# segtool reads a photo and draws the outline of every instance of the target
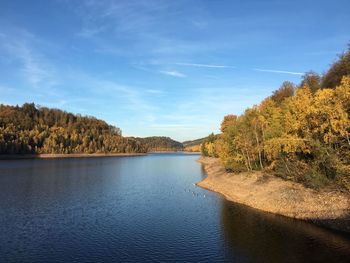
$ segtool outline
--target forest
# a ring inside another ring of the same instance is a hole
[[[178,150],[182,150],[182,144],[165,137],[135,138],[127,137],[123,137],[119,128],[112,126],[101,120],[92,117],[76,115],[57,109],[51,109],[44,107],[38,107],[33,103],[26,103],[21,106],[16,106],[0,105],[0,154],[59,154],[82,153],[143,153],[152,150],[173,149]]]
[[[34,103],[26,103],[21,106],[16,106],[0,105],[0,154],[42,154],[46,153],[51,154],[88,153],[121,153],[146,152],[146,147],[135,139],[123,137],[119,128],[112,126],[101,120],[91,117],[76,115],[57,109],[51,109],[44,107],[36,107]]]
[[[141,143],[146,148],[148,152],[154,152],[161,151],[159,152],[174,151],[182,151],[184,147],[183,148],[183,144],[168,137],[160,136],[153,136],[149,137],[142,138],[136,137],[130,137]]]
[[[260,103],[247,109],[240,115],[226,115],[221,124],[221,133],[217,135],[211,134],[201,145],[201,151],[204,156],[218,157],[228,172],[249,172],[255,170],[261,170],[289,180],[302,183],[311,188],[332,187],[342,191],[350,191],[350,47],[347,52],[342,53],[336,62],[332,64],[328,71],[323,74],[309,72],[304,75],[300,84],[296,85],[287,81],[282,84],[279,89]]]
[[[190,152],[200,152],[202,142],[206,140],[206,136],[205,138],[202,138],[194,140],[185,141],[182,143],[185,151]]]
[[[179,151],[183,150],[183,144],[168,137],[155,136],[143,138],[133,137],[123,137],[120,129],[110,125],[104,121],[88,116],[83,116],[66,112],[58,109],[52,109],[37,106],[33,103],[26,103],[21,106],[12,106],[0,104],[0,154],[59,154],[82,153],[142,153],[152,151]]]

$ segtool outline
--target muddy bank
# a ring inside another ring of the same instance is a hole
[[[293,218],[305,220],[334,229],[350,233],[350,196],[343,193],[324,191],[318,191],[306,188],[303,185],[284,180],[271,175],[264,175],[260,172],[235,174],[226,172],[217,158],[200,157],[199,162],[203,164],[208,176],[196,185],[206,189],[217,192],[225,196],[228,200],[249,206],[256,209]]]

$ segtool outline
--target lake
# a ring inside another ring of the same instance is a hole
[[[193,184],[206,177],[203,167],[196,161],[200,156],[180,153],[168,153],[134,157],[108,157],[41,160],[37,159],[0,161],[0,262],[196,262],[350,262],[350,236],[332,231],[304,222],[264,213],[229,202],[219,195],[197,187]]]

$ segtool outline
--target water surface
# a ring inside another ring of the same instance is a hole
[[[350,262],[350,240],[349,236],[321,228],[307,223],[259,212],[224,200],[221,196],[196,187],[194,184],[206,176],[202,166],[196,162],[198,155],[189,155],[188,154],[154,154],[136,157],[82,158],[72,159],[0,161],[0,262],[7,262],[201,262]]]

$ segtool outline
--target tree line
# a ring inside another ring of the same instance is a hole
[[[153,136],[149,137],[142,138],[136,137],[131,137],[144,145],[148,152],[149,151],[182,151],[184,148],[183,144],[168,137],[162,136]]]
[[[156,136],[143,138],[133,137],[123,137],[120,129],[94,117],[70,113],[57,109],[50,109],[46,107],[37,106],[33,103],[26,103],[21,106],[12,106],[0,104],[0,154],[59,154],[82,153],[142,153],[150,151],[179,151],[183,150],[183,144],[168,137]]]
[[[201,144],[206,140],[206,136],[205,138],[202,138],[194,140],[185,141],[182,143],[184,147],[184,150],[190,152],[200,152],[201,150]]]
[[[146,152],[146,147],[141,143],[135,139],[123,137],[119,128],[109,125],[105,122],[96,118],[87,116],[76,115],[57,109],[51,109],[44,107],[36,107],[34,103],[26,103],[21,106],[0,105],[0,154],[38,154],[47,153],[52,154],[87,153],[121,153]]]
[[[212,134],[201,144],[201,151],[204,156],[218,157],[228,171],[237,172],[260,170],[267,171],[281,177],[303,183],[307,186],[318,188],[331,185],[343,190],[350,191],[350,49],[341,55],[325,74],[321,75],[311,72],[305,74],[300,84],[296,85],[290,82],[284,82],[281,87],[259,104],[245,110],[242,115],[226,115],[221,124],[221,133],[217,135]]]

